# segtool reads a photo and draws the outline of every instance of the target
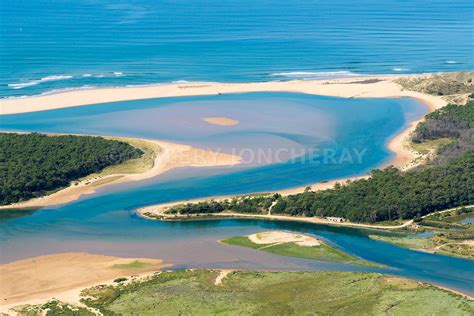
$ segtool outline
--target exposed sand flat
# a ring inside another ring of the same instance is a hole
[[[95,182],[88,179],[80,182],[76,185],[72,185],[53,194],[10,205],[1,206],[0,209],[31,208],[57,205],[67,203],[78,199],[80,196],[94,193],[98,187],[108,184],[130,181],[138,181],[154,177],[171,169],[182,167],[201,167],[224,166],[235,165],[240,162],[240,157],[224,153],[208,151],[190,146],[156,140],[143,140],[159,146],[162,150],[156,157],[152,168],[142,173],[130,174],[111,174],[96,180]]]
[[[279,82],[237,83],[208,83],[156,85],[141,87],[106,88],[84,90],[77,90],[22,98],[0,99],[0,114],[10,114],[31,112],[86,105],[109,102],[156,98],[183,96],[212,95],[227,93],[260,92],[276,92],[280,91],[313,94],[328,96],[354,98],[410,97],[420,99],[433,109],[443,106],[447,103],[440,97],[412,91],[405,90],[393,80],[406,76],[381,75],[377,76],[358,77],[323,80],[299,80]]]
[[[249,240],[256,244],[260,244],[265,245],[279,243],[294,243],[300,246],[312,247],[313,246],[318,246],[322,243],[320,240],[314,237],[302,234],[292,233],[284,231],[269,231],[260,233],[253,234],[248,236]]]
[[[237,120],[225,117],[208,117],[201,119],[208,123],[215,125],[228,126],[234,126],[239,124],[239,121]]]
[[[112,282],[116,278],[149,273],[170,266],[157,259],[137,258],[122,258],[84,253],[62,253],[25,259],[6,264],[0,266],[0,311],[6,312],[11,307],[26,303],[32,304],[43,303],[53,297],[66,302],[75,303],[79,302],[79,295],[81,290],[87,287]],[[126,265],[137,261],[142,264]]]

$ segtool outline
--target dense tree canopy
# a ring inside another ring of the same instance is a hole
[[[358,180],[346,185],[340,185],[332,189],[314,192],[307,192],[290,196],[280,199],[271,212],[295,215],[315,216],[338,216],[354,221],[371,222],[398,219],[409,219],[436,211],[474,203],[474,150],[459,158],[453,159],[445,165],[433,165],[418,171],[401,172],[397,169],[392,167],[384,170],[374,170],[369,179]]]
[[[0,177],[1,181],[0,200],[1,205],[9,204],[44,195],[54,190],[68,186],[71,181],[99,171],[108,166],[118,164],[127,160],[140,157],[144,152],[123,142],[105,139],[101,137],[83,136],[49,136],[37,133],[27,134],[0,133]]]
[[[341,217],[357,222],[371,222],[400,219],[411,219],[440,210],[474,203],[474,150],[460,158],[452,159],[445,165],[432,165],[421,170],[402,172],[393,167],[382,170],[374,170],[369,179],[357,180],[345,185],[336,185],[334,189],[330,189],[313,192],[308,190],[303,193],[287,196],[273,195],[241,197],[228,201],[201,202],[197,204],[184,204],[171,209],[167,213],[193,214],[204,213],[217,213],[228,210],[240,213],[267,213],[272,203],[271,214],[280,214],[306,216],[330,216]]]
[[[429,140],[434,140],[442,138],[450,138],[453,140],[450,144],[440,147],[438,151],[435,163],[443,163],[452,158],[460,157],[466,152],[474,149],[474,101],[470,100],[466,105],[456,105],[452,104],[444,107],[427,115],[425,121],[418,125],[412,139],[414,143],[420,143]]]

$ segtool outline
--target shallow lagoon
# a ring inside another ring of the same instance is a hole
[[[175,268],[186,267],[232,267],[246,269],[329,270],[377,270],[373,268],[281,257],[248,249],[225,246],[215,242],[219,239],[275,228],[295,230],[315,234],[351,254],[389,266],[385,271],[436,283],[474,294],[474,270],[470,261],[408,250],[367,238],[365,232],[359,230],[298,223],[271,222],[256,220],[222,220],[199,222],[173,223],[153,222],[137,217],[134,212],[136,208],[149,204],[214,195],[232,194],[279,189],[342,177],[361,174],[388,161],[392,156],[383,145],[409,122],[422,116],[426,111],[424,106],[411,99],[343,99],[287,93],[252,93],[231,95],[160,99],[122,102],[1,117],[2,129],[49,132],[62,132],[158,138],[229,152],[245,149],[255,150],[262,147],[272,150],[280,148],[294,149],[295,159],[273,163],[251,160],[242,166],[230,168],[180,169],[150,180],[127,184],[114,185],[99,190],[97,194],[63,206],[40,210],[23,217],[13,217],[1,222],[1,261],[6,262],[42,254],[70,251],[84,251],[123,256],[158,257],[175,264]],[[299,150],[312,148],[329,149],[339,153],[348,148],[367,151],[360,162],[310,163]],[[201,118],[212,115],[236,118],[242,123],[232,127],[215,126],[202,122]],[[148,124],[141,124],[145,117]]]

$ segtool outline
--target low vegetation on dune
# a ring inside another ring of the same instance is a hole
[[[422,144],[431,141],[442,141],[436,149],[436,154],[434,160],[430,162],[441,164],[452,158],[456,158],[461,156],[465,153],[474,150],[474,100],[470,100],[466,105],[458,105],[452,104],[426,115],[425,120],[418,125],[412,138],[413,143],[418,144]]]
[[[129,160],[143,156],[143,151],[122,141],[108,140],[101,137],[64,135],[52,136],[36,133],[26,134],[0,133],[0,177],[2,181],[2,186],[0,190],[0,205],[5,205],[43,196],[61,188],[67,187],[70,183],[90,174],[98,172],[109,166],[117,165]]]
[[[164,213],[170,215],[180,215],[211,214],[220,213],[224,211],[230,211],[238,213],[252,213],[267,214],[270,208],[281,196],[280,194],[254,194],[252,195],[235,197],[228,199],[224,199],[217,201],[212,200],[210,201],[204,201],[196,203],[186,203],[173,206],[165,210]]]
[[[399,78],[396,82],[408,90],[416,91],[434,95],[439,95],[443,96],[461,94],[467,94],[474,93],[474,72],[455,72],[451,73],[447,73],[431,75]]]
[[[144,153],[139,157],[127,160],[117,165],[113,165],[108,167],[99,172],[100,176],[104,176],[114,174],[133,174],[146,172],[154,166],[156,157],[162,150],[162,149],[159,145],[149,141],[141,139],[132,138],[110,137],[103,137],[106,139],[114,141],[124,142],[142,151]],[[93,177],[94,175],[89,176]]]
[[[402,278],[382,275],[373,273],[337,272],[269,272],[235,271],[227,275],[219,285],[215,281],[220,272],[211,270],[180,270],[169,272],[162,272],[142,281],[135,281],[125,284],[99,286],[84,290],[82,302],[88,307],[99,311],[104,315],[305,315],[309,314],[326,315],[472,315],[474,311],[474,302],[466,298],[426,284]],[[19,315],[33,315],[42,311],[50,315],[73,315],[94,315],[90,310],[53,301],[43,305],[23,306],[16,309]]]

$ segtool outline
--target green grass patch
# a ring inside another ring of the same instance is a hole
[[[412,143],[411,145],[413,149],[421,154],[427,154],[433,151],[437,152],[436,151],[440,148],[444,148],[443,147],[454,143],[456,141],[451,138],[439,138],[441,139],[428,140],[421,143]]]
[[[324,243],[318,246],[301,246],[294,243],[268,244],[259,244],[253,243],[247,236],[243,236],[239,237],[234,237],[220,241],[225,244],[245,247],[268,252],[274,254],[293,257],[317,260],[351,263],[359,265],[377,266],[382,267],[383,265],[371,262],[361,260],[334,247]]]
[[[240,236],[242,237],[234,237],[222,240],[220,241],[225,244],[232,245],[241,246],[254,249],[259,249],[266,245],[262,245],[251,242],[249,238],[245,236]]]
[[[15,307],[12,311],[15,311],[18,316],[35,316],[40,315],[55,316],[59,315],[64,316],[92,316],[96,315],[86,308],[66,303],[61,302],[55,299],[53,299],[48,302],[43,304],[32,305],[28,304]]]
[[[113,268],[122,269],[137,269],[146,267],[150,265],[150,263],[146,263],[138,261],[134,261],[134,262],[123,264],[115,264],[112,266]]]
[[[429,238],[418,238],[396,237],[392,237],[376,235],[368,235],[372,239],[391,243],[400,247],[408,248],[413,249],[429,249],[435,247],[433,240]]]
[[[472,315],[474,311],[474,302],[461,296],[416,281],[373,273],[343,272],[271,272],[237,271],[228,275],[220,286],[213,285],[219,271],[207,270],[180,270],[169,272],[163,272],[141,281],[134,281],[126,285],[98,286],[82,291],[82,303],[97,309],[104,315],[338,315],[454,315]],[[20,315],[93,315],[87,309],[53,301],[42,305],[30,305],[16,308]]]
[[[121,141],[141,150],[144,153],[141,157],[133,159],[128,160],[120,164],[107,167],[99,173],[93,174],[88,176],[87,178],[92,178],[100,176],[105,176],[113,174],[130,174],[141,173],[145,172],[150,169],[154,166],[155,159],[158,154],[162,151],[161,147],[151,142],[144,140],[132,138],[110,137],[104,137],[104,138],[117,141]]]
[[[113,287],[114,292],[108,287],[96,288],[93,293],[93,297],[82,302],[99,309],[104,315],[120,314],[126,315],[310,315],[468,315],[474,312],[473,302],[460,296],[427,285],[401,278],[384,276],[374,273],[336,272],[263,272],[241,271],[231,273],[224,280],[221,286],[214,286],[213,281],[219,272],[208,270],[183,270],[162,273],[142,282],[136,282],[129,285]]]

